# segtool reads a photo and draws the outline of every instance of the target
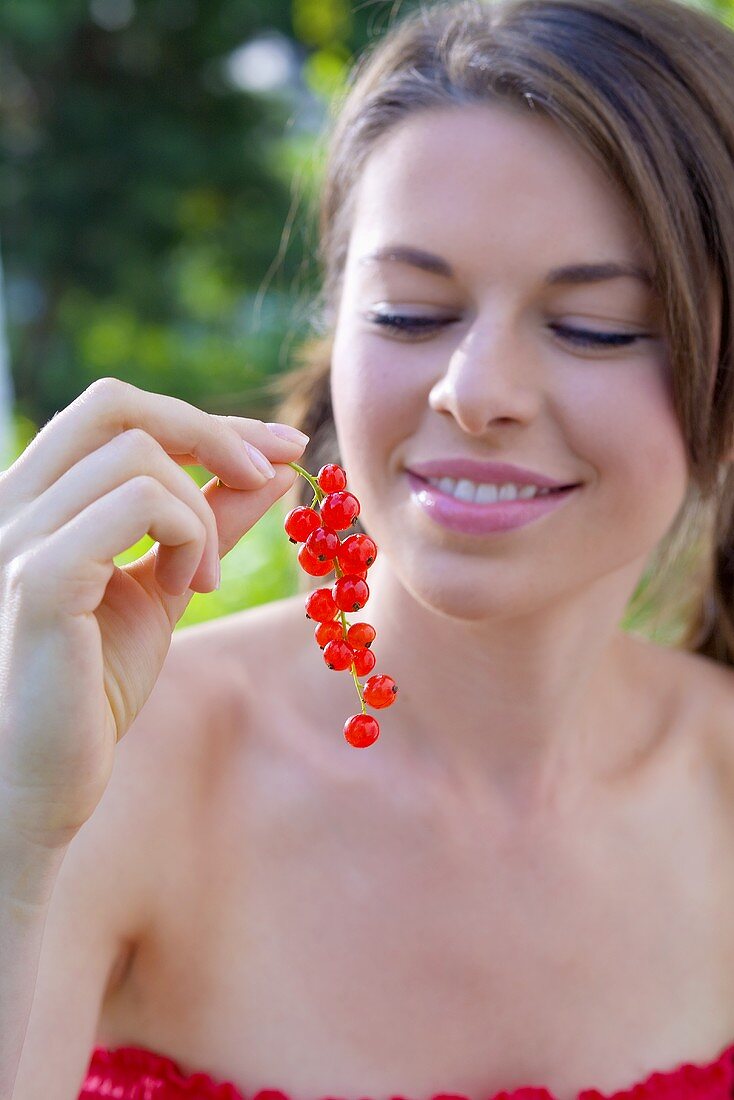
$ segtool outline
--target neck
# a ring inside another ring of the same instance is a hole
[[[374,712],[381,724],[384,748],[403,766],[427,769],[463,789],[498,803],[510,814],[542,814],[562,809],[640,756],[640,715],[647,711],[630,687],[635,678],[635,665],[649,653],[649,646],[624,634],[617,626],[638,576],[636,565],[622,577],[604,578],[596,590],[587,589],[574,600],[537,609],[525,617],[458,618],[429,608],[404,587],[383,554],[369,571],[370,598],[362,614],[350,616],[350,621],[368,620],[378,632],[372,647],[378,659],[373,673],[387,672],[398,684],[399,694],[390,709]]]

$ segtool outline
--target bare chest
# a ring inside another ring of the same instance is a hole
[[[418,777],[383,782],[325,767],[317,754],[300,754],[263,727],[240,762],[219,777],[200,831],[200,847],[162,882],[159,915],[121,991],[104,1009],[98,1041],[111,1045],[131,1043],[167,1053],[189,1071],[205,1068],[215,1079],[233,1081],[248,1095],[264,1087],[283,1089],[296,1100],[327,1096],[387,1098],[398,1094],[420,1100],[446,1090],[477,1100],[522,1085],[548,1086],[559,1100],[572,1100],[583,1087],[612,1091],[683,1062],[712,1060],[734,1037],[734,939],[732,932],[731,828],[712,806],[710,787],[702,770],[682,764],[657,788],[654,802],[594,807],[571,827],[534,828],[499,841],[490,819],[439,796]]]

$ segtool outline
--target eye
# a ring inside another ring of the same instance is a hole
[[[643,335],[624,333],[605,333],[573,328],[561,325],[550,325],[549,327],[564,339],[579,346],[616,348],[629,346],[635,342],[645,338]],[[451,322],[447,319],[424,317],[415,317],[397,314],[377,313],[367,313],[367,319],[372,323],[402,334],[413,335],[429,332]]]
[[[372,323],[402,333],[416,334],[437,328],[444,324],[449,323],[446,319],[442,319],[394,314],[371,312],[365,316]]]
[[[642,335],[623,333],[603,333],[569,327],[561,325],[550,325],[551,330],[557,333],[570,342],[583,346],[608,347],[612,348],[629,346],[635,342],[644,338]]]

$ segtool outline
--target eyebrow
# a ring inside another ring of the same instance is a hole
[[[609,261],[594,263],[578,263],[555,268],[548,272],[543,282],[543,286],[568,285],[576,285],[601,282],[623,277],[638,279],[651,289],[653,288],[653,279],[650,272],[636,265]],[[440,257],[411,246],[397,244],[383,246],[370,253],[363,256],[358,261],[360,265],[386,261],[406,264],[437,275],[450,278],[455,274],[449,263]]]

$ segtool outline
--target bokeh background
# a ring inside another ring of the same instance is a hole
[[[274,407],[268,384],[292,363],[293,351],[306,334],[319,276],[316,260],[316,205],[330,101],[341,90],[353,59],[418,0],[4,0],[0,4],[0,468],[7,468],[52,415],[69,404],[96,378],[113,375],[149,391],[173,395],[213,412],[269,419]],[[177,628],[297,592],[296,550],[281,529],[286,507],[275,506],[224,559],[222,589],[212,594],[195,594]],[[688,0],[709,10],[734,27],[734,0]],[[138,557],[153,544],[148,536],[115,559],[121,565]],[[212,475],[200,467],[186,467],[200,486]]]

